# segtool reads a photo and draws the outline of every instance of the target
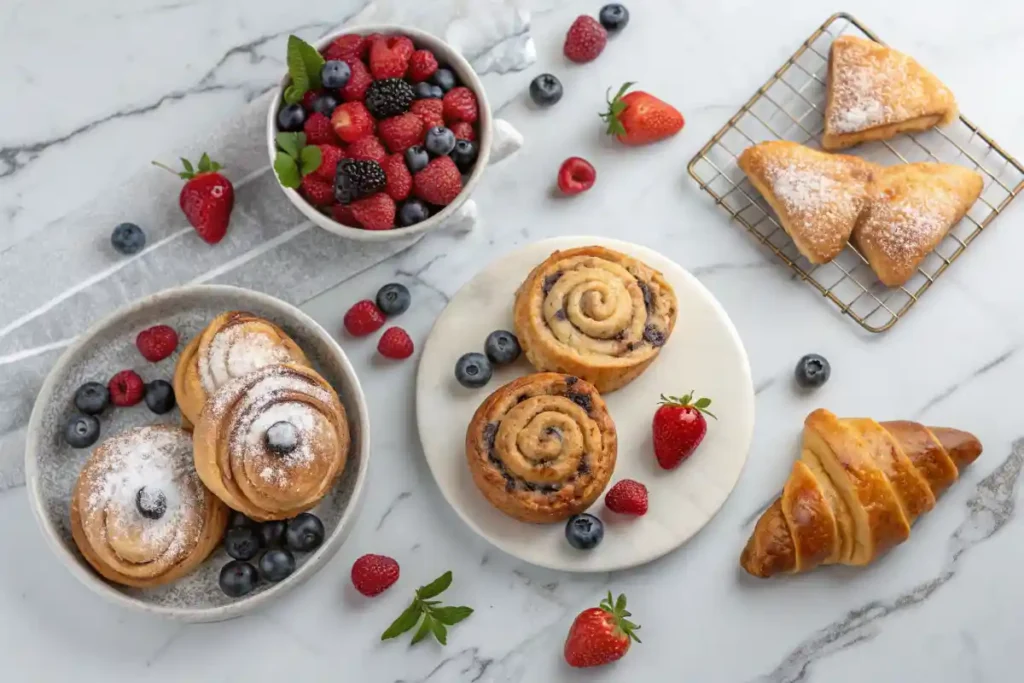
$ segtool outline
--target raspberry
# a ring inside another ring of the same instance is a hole
[[[457,86],[443,96],[443,114],[445,121],[452,123],[459,121],[474,123],[478,117],[478,106],[476,98],[472,91],[464,86]]]
[[[567,33],[563,48],[564,55],[573,62],[584,63],[596,59],[602,52],[607,42],[607,31],[599,22],[592,17],[585,15],[580,15],[573,23]]]
[[[346,156],[341,148],[337,146],[325,144],[319,145],[321,156],[321,165],[314,171],[313,175],[317,176],[333,184],[338,163]]]
[[[178,336],[174,329],[166,325],[157,325],[144,330],[137,335],[136,346],[144,358],[151,362],[157,362],[166,358],[174,352],[178,343]]]
[[[348,146],[346,150],[346,157],[357,160],[372,160],[381,163],[387,155],[385,148],[378,138],[371,135],[360,139]]]
[[[451,203],[462,190],[461,175],[457,167],[450,157],[437,157],[429,162],[427,167],[415,174],[413,178],[414,192],[417,197],[431,204],[445,206]]]
[[[459,121],[452,124],[450,128],[457,139],[463,139],[471,142],[476,140],[476,134],[473,124],[463,121]]]
[[[323,55],[325,60],[333,60],[346,61],[363,58],[369,48],[369,43],[363,36],[356,34],[348,34],[337,37],[326,49]]]
[[[406,331],[399,327],[391,327],[384,332],[378,343],[378,351],[382,356],[392,359],[405,359],[412,355],[414,348],[414,344]]]
[[[423,124],[424,132],[430,128],[445,125],[443,114],[443,102],[439,99],[420,99],[413,102],[410,108],[411,112],[419,117]]]
[[[334,203],[335,199],[332,184],[319,177],[315,173],[302,177],[300,189],[302,194],[309,202],[315,206],[326,206]]]
[[[372,300],[362,300],[353,305],[346,313],[343,320],[346,329],[352,336],[364,336],[372,333],[381,328],[385,322],[384,315]]]
[[[108,384],[108,389],[112,403],[117,406],[126,407],[136,405],[143,399],[145,392],[145,386],[140,376],[132,370],[123,370],[112,377]]]
[[[402,78],[405,74],[412,51],[407,56],[400,48],[388,46],[394,38],[375,40],[371,46],[369,58],[370,71],[374,79]]]
[[[406,199],[410,194],[412,187],[412,177],[405,163],[403,155],[396,153],[386,158],[382,164],[387,180],[385,192],[396,202]]]
[[[307,112],[312,111],[312,108],[314,100],[325,91],[322,89],[318,89],[316,90],[309,90],[303,95],[301,103],[303,107]]]
[[[641,516],[648,511],[648,492],[645,486],[637,481],[626,479],[618,482],[607,492],[605,499],[605,503],[608,509],[616,513]]]
[[[401,152],[421,141],[425,131],[423,122],[416,114],[408,113],[388,118],[378,122],[378,134],[391,153]]]
[[[414,52],[411,57],[409,67],[408,76],[411,81],[416,82],[424,81],[432,75],[438,68],[438,63],[435,57],[429,50],[421,49]]]
[[[366,65],[359,59],[350,59],[345,61],[350,66],[351,74],[348,83],[339,92],[345,102],[357,101],[361,101],[365,98],[365,94],[370,85],[373,81],[373,77],[370,73]]]
[[[396,206],[394,200],[384,192],[380,192],[366,198],[355,201],[350,204],[351,213],[363,228],[369,230],[387,230],[393,228],[395,223]]]
[[[398,563],[390,557],[372,554],[367,554],[357,559],[352,567],[351,574],[352,583],[358,592],[367,597],[372,597],[380,594],[396,583],[399,578],[400,570]]]
[[[308,117],[303,127],[307,138],[306,142],[311,145],[332,144],[338,144],[338,138],[337,138],[329,118],[323,114],[316,112]]]
[[[334,131],[341,140],[347,143],[352,143],[368,135],[373,135],[375,122],[371,115],[362,102],[347,102],[335,108],[330,121]]]
[[[331,209],[332,218],[337,222],[350,227],[361,227],[352,214],[351,210],[348,205],[342,204],[335,204]]]

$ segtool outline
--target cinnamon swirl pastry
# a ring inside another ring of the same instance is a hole
[[[506,514],[522,521],[538,523],[558,522],[587,509],[601,495],[613,472],[617,454],[617,438],[615,426],[598,391],[589,383],[576,377],[554,373],[539,373],[520,378],[498,389],[483,402],[470,423],[466,438],[466,454],[474,482],[490,503]]]
[[[191,437],[184,430],[168,425],[153,425],[123,432],[106,440],[95,449],[83,468],[72,494],[70,509],[72,535],[83,556],[98,573],[112,582],[135,587],[150,587],[168,583],[187,574],[199,565],[220,544],[228,519],[228,508],[203,485],[194,468]]]
[[[225,384],[208,401],[195,428],[195,466],[202,480],[229,507],[259,521],[286,519],[313,508],[329,490],[345,465],[350,445],[350,437],[345,410],[333,388],[315,371],[299,365],[287,364],[266,366]]]
[[[532,271],[517,292],[514,307],[514,321],[517,335],[528,359],[538,371],[557,371],[584,378],[602,392],[609,392],[622,387],[640,375],[655,359],[674,328],[678,307],[675,294],[660,272],[627,255],[600,246],[591,246],[556,252]]]
[[[200,335],[191,340],[183,350],[175,370],[173,384],[178,405],[184,419],[183,426],[195,425],[208,398],[230,380],[267,365],[289,363],[310,366],[302,351],[286,333],[273,323],[246,312],[230,311],[217,316]]]

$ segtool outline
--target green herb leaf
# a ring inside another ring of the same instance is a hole
[[[285,153],[279,152],[276,156],[274,162],[274,169],[280,183],[285,187],[296,189],[301,185],[301,176],[296,161]]]
[[[455,625],[470,616],[475,611],[471,608],[463,606],[453,606],[451,607],[441,607],[431,611],[431,615],[437,620],[446,625]]]
[[[451,585],[453,577],[451,571],[447,571],[431,583],[421,587],[416,591],[417,597],[422,600],[432,598],[442,593]]]
[[[322,86],[321,79],[321,71],[324,65],[325,61],[318,51],[312,46],[301,39],[295,38],[298,45],[298,49],[305,67],[310,89],[318,89]]]
[[[308,74],[302,46],[305,42],[293,35],[288,38],[286,59],[291,83],[285,90],[284,99],[289,104],[295,104],[301,102],[303,96],[310,88],[310,78]]]
[[[422,608],[418,600],[414,600],[410,605],[389,627],[381,636],[382,641],[394,638],[412,629],[417,623],[422,613]]]
[[[447,630],[444,624],[437,620],[432,620],[431,625],[431,629],[436,640],[442,645],[446,645],[447,634]]]
[[[284,151],[289,156],[295,159],[299,158],[300,152],[305,142],[303,133],[288,133],[282,132],[277,134],[275,140],[278,148]]]
[[[434,619],[428,614],[426,614],[420,624],[419,628],[413,637],[410,644],[414,645],[422,641],[427,635],[431,633]]]
[[[321,151],[318,146],[311,145],[302,148],[300,155],[300,170],[303,177],[317,170],[321,164],[322,158]]]

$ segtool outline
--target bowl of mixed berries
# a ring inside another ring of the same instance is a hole
[[[492,131],[491,113],[480,80],[460,53],[442,40],[417,29],[393,26],[366,26],[328,35],[313,46],[292,35],[287,48],[288,71],[268,112],[267,144],[275,172],[286,195],[314,224],[345,237],[368,242],[396,239],[440,227],[466,202],[489,159]]]

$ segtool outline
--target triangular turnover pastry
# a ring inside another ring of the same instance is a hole
[[[911,278],[922,261],[939,243],[951,228],[960,221],[979,196],[983,188],[983,179],[977,172],[960,166],[940,163],[914,163],[876,170],[870,201],[852,234],[852,243],[865,257],[881,281],[889,287],[902,286]]]
[[[840,150],[866,141],[889,139],[900,133],[926,130],[936,125],[952,123],[959,116],[955,97],[943,83],[911,57],[869,39],[843,35],[835,39],[830,52],[827,99],[822,147],[829,150]]]
[[[803,255],[814,264],[826,263],[835,258],[845,246],[866,203],[874,165],[854,156],[827,154],[789,141],[768,141],[748,148],[739,157],[738,164],[778,216],[780,223]]]

